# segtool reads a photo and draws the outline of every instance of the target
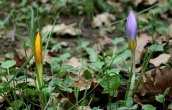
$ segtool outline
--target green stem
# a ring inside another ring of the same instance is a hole
[[[134,89],[135,77],[135,52],[132,52],[132,59],[133,63],[132,74],[131,82],[129,91],[128,96],[129,97],[127,98],[132,97],[133,89]]]

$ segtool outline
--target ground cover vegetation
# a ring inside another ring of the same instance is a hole
[[[172,0],[83,0],[8,0],[10,1],[0,0],[0,109],[3,110],[129,110],[163,110],[172,109],[172,68],[172,7]]]

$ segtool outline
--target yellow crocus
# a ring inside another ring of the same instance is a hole
[[[39,32],[38,32],[36,37],[35,44],[35,50],[37,62],[38,68],[39,77],[41,85],[42,85],[42,76],[41,67],[42,57],[41,44],[41,40]]]

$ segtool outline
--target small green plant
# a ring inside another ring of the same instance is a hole
[[[164,102],[165,102],[165,95],[167,95],[169,93],[170,87],[168,88],[164,91],[164,94],[160,94],[157,96],[155,97],[157,98],[155,98],[158,102],[163,103],[163,108],[166,109],[167,109],[167,108]]]
[[[126,100],[126,102],[123,103],[123,105],[126,105],[122,107],[117,108],[117,110],[124,110],[124,109],[127,109],[127,110],[136,110],[138,106],[137,104],[133,105],[133,100],[132,97],[130,97]],[[121,102],[118,102],[118,103],[121,103]],[[133,106],[132,105],[133,105]]]

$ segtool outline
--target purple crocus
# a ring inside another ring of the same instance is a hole
[[[135,77],[135,52],[137,44],[136,38],[137,30],[137,21],[135,16],[132,10],[131,10],[128,16],[126,26],[126,31],[128,39],[129,48],[130,48],[132,55],[133,66],[132,71],[132,75],[130,87],[130,90],[133,90],[134,89]],[[132,91],[129,91],[128,95],[128,99],[130,97],[132,97],[133,93]]]
[[[131,10],[128,16],[126,26],[126,31],[128,39],[134,39],[136,37],[137,31],[137,21],[135,16],[132,10]]]
[[[129,47],[132,53],[134,53],[136,48],[137,42],[136,41],[137,27],[137,21],[135,16],[132,10],[131,10],[128,16],[126,26],[126,32],[127,34]]]

